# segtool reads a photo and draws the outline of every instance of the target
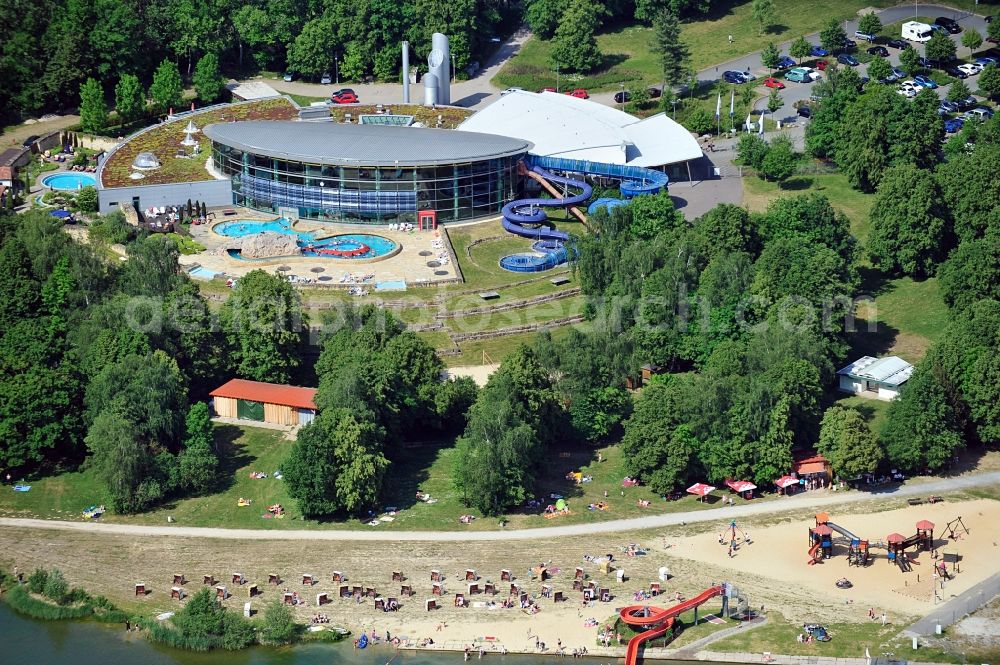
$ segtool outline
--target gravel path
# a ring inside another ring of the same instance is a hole
[[[895,498],[932,495],[956,490],[1000,484],[1000,471],[955,477],[898,487],[894,486],[872,492],[808,492],[774,501],[744,504],[702,511],[671,513],[636,518],[593,523],[526,529],[476,532],[432,531],[324,530],[266,530],[171,526],[157,526],[87,522],[75,522],[35,519],[0,518],[0,527],[72,530],[89,532],[143,536],[176,536],[227,539],[345,541],[372,541],[475,542],[520,540],[601,534],[750,517],[800,509],[814,509],[863,501],[878,497]]]

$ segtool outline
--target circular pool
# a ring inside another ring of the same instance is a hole
[[[288,220],[282,219],[268,221],[235,220],[216,225],[212,230],[220,235],[232,238],[244,238],[255,234],[269,232],[295,236],[297,245],[301,250],[301,257],[318,258],[357,259],[372,260],[386,257],[397,253],[400,248],[398,243],[382,236],[360,233],[342,234],[318,239],[316,232],[296,231]],[[228,254],[234,258],[244,260],[259,260],[243,258],[239,249],[229,249]]]
[[[96,186],[96,179],[92,174],[81,172],[61,172],[44,177],[41,184],[44,186],[54,190],[65,191],[75,191],[84,187],[92,187]]]

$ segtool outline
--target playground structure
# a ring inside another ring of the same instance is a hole
[[[833,554],[833,533],[837,532],[848,540],[848,566],[866,566],[869,562],[870,546],[869,541],[861,538],[844,528],[830,521],[829,514],[824,512],[815,515],[815,526],[809,528],[809,548],[808,553],[810,560],[806,563],[813,565],[824,559],[830,558]]]
[[[895,564],[904,572],[911,571],[913,562],[906,550],[912,547],[918,552],[923,551],[932,551],[934,542],[933,535],[935,524],[927,520],[922,520],[916,523],[916,533],[908,538],[896,533],[888,534],[887,539],[888,561]]]
[[[554,198],[529,198],[515,200],[502,207],[503,227],[508,232],[537,241],[531,247],[537,254],[516,254],[503,257],[499,263],[504,269],[516,272],[534,272],[551,269],[569,260],[570,250],[565,245],[569,240],[569,234],[551,227],[543,207],[566,208],[585,225],[586,217],[577,207],[592,197],[593,189],[584,179],[554,175],[549,169],[559,170],[568,173],[615,178],[620,180],[620,193],[626,198],[659,192],[667,186],[668,179],[665,173],[642,167],[529,155],[526,160],[518,163],[519,174],[537,180]],[[609,208],[626,203],[618,199],[601,199],[602,205]],[[560,192],[552,183],[561,184],[565,190]],[[568,188],[579,190],[576,194],[569,194]]]
[[[626,652],[625,665],[636,665],[639,648],[647,641],[658,637],[674,629],[676,618],[691,609],[695,609],[695,619],[697,623],[697,608],[718,595],[723,597],[723,605],[720,615],[727,615],[729,597],[733,594],[731,585],[721,584],[707,589],[697,596],[666,609],[643,605],[628,606],[619,611],[620,619],[627,625],[646,629],[629,640]]]

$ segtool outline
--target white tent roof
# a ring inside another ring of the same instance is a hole
[[[686,129],[662,113],[642,120],[606,105],[552,92],[535,93],[526,91],[515,91],[507,94],[466,120],[458,129],[464,131],[495,134],[528,140],[535,144],[532,154],[617,164],[652,167],[681,162],[702,157],[702,151],[696,139]]]

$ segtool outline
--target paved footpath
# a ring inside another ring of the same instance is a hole
[[[934,635],[937,624],[946,627],[956,623],[972,612],[982,607],[1000,595],[1000,572],[985,581],[937,607],[923,618],[917,621],[904,631],[904,635],[911,636]]]
[[[430,531],[328,530],[270,530],[118,524],[95,522],[74,522],[36,519],[0,518],[0,527],[66,530],[136,536],[174,536],[227,539],[345,541],[385,541],[464,542],[526,540],[600,534],[675,526],[693,523],[722,521],[803,509],[815,509],[870,500],[879,497],[900,498],[938,494],[963,489],[1000,484],[1000,471],[996,471],[901,486],[893,486],[871,492],[857,491],[848,492],[814,491],[772,501],[751,503],[702,511],[669,513],[636,518],[583,524],[512,530],[505,529],[480,532]]]

